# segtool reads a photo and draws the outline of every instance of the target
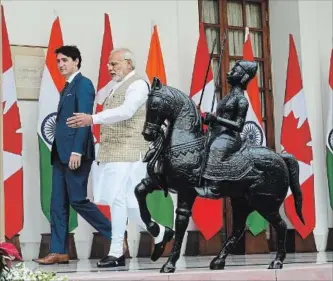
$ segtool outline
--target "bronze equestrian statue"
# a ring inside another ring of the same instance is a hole
[[[255,210],[259,213],[275,228],[277,236],[277,253],[275,258],[269,265],[269,269],[281,269],[286,255],[285,245],[287,227],[279,213],[279,209],[285,198],[290,185],[295,201],[296,212],[302,221],[302,195],[299,183],[299,168],[297,160],[291,155],[285,152],[279,154],[264,146],[250,145],[241,140],[240,134],[243,128],[248,108],[248,102],[244,94],[247,84],[256,75],[257,67],[256,63],[248,61],[238,61],[227,75],[228,82],[231,86],[231,91],[218,102],[217,109],[217,116],[208,113],[202,118],[195,104],[190,97],[177,89],[162,84],[156,77],[153,82],[146,105],[146,119],[142,134],[146,140],[154,144],[143,159],[147,163],[147,170],[148,176],[137,185],[135,192],[139,204],[141,217],[151,235],[156,238],[159,233],[159,226],[151,218],[146,202],[147,195],[155,190],[160,189],[164,190],[166,196],[169,191],[178,193],[175,224],[175,234],[172,229],[166,228],[163,241],[155,245],[151,259],[155,261],[163,254],[166,243],[174,237],[174,242],[172,250],[167,261],[162,267],[160,272],[174,272],[176,263],[179,258],[184,235],[188,225],[192,207],[197,196],[215,199],[230,196],[233,214],[233,231],[230,237],[224,243],[220,252],[210,263],[210,269],[223,269],[228,255],[244,233],[246,221],[249,214]],[[210,128],[209,135],[205,134],[202,128],[202,123],[209,124]],[[202,171],[202,184],[197,184]],[[205,161],[204,168],[201,172],[202,161]],[[205,151],[207,156],[205,160]]]

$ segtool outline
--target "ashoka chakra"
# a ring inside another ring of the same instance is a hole
[[[332,129],[329,134],[328,137],[328,144],[331,150],[333,150],[333,129]]]
[[[55,112],[52,113],[46,116],[41,125],[41,133],[44,140],[46,142],[50,145],[52,145],[54,138],[56,126],[56,121],[57,113]]]
[[[241,139],[249,145],[262,145],[263,141],[263,133],[260,127],[255,122],[251,121],[246,121],[243,130],[241,133]]]

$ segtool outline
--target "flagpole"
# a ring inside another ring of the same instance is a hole
[[[1,67],[0,76],[0,104],[1,108],[0,113],[0,242],[6,241],[5,240],[5,216],[4,214],[5,210],[4,203],[5,205],[4,198],[4,185],[3,164],[3,111],[2,107],[3,95],[3,88],[2,71],[3,73],[2,64],[2,52],[1,50],[0,53],[0,63]],[[1,49],[2,51],[2,28],[0,28],[0,43]],[[0,14],[0,23],[2,23],[2,11]],[[1,2],[0,0],[0,4],[1,6]]]

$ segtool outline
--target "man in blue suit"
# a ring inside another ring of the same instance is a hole
[[[104,236],[109,240],[111,236],[111,223],[101,212],[94,203],[90,202],[87,198],[87,187],[88,179],[92,163],[95,158],[94,143],[91,127],[76,128],[74,129],[67,126],[65,121],[76,112],[84,112],[88,114],[92,114],[95,95],[95,91],[92,82],[87,78],[82,75],[79,71],[82,61],[80,52],[76,46],[62,46],[56,50],[56,54],[58,67],[61,74],[66,80],[66,84],[60,95],[54,140],[51,153],[51,162],[53,169],[51,207],[51,238],[50,253],[44,258],[34,260],[40,264],[68,263],[69,259],[68,250],[68,234],[69,206],[71,206],[91,225]]]

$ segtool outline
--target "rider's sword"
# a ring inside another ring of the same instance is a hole
[[[221,47],[221,51],[220,53],[217,78],[215,84],[215,88],[212,102],[211,111],[212,113],[214,107],[216,94],[217,88],[217,83],[218,79],[221,79],[221,69],[223,53],[224,51],[225,41],[227,37],[227,29],[224,33],[222,40]],[[208,151],[208,142],[210,138],[211,130],[211,124],[209,124],[208,129],[208,134],[205,140],[204,149],[204,156],[202,160],[201,165],[199,180],[199,187],[201,186],[202,176],[204,168],[206,164]],[[200,104],[201,102],[203,94],[203,92],[201,97]],[[221,84],[222,86],[222,82],[221,80]]]

